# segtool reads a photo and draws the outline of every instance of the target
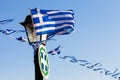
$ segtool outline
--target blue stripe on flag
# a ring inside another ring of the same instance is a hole
[[[64,23],[56,24],[54,25],[57,26],[61,26],[65,24],[71,25],[75,25],[74,24],[73,22],[62,22]]]
[[[73,10],[67,10],[63,11],[59,10],[50,10],[40,9],[41,14],[48,14],[48,12],[56,11],[57,14],[58,12],[61,13],[59,12],[63,13],[68,12],[74,15],[74,14]],[[34,8],[34,10],[35,10],[35,9]]]
[[[56,21],[67,20],[73,20],[73,18],[69,17],[65,17],[61,18],[54,18],[51,20]]]
[[[47,14],[47,12],[54,11],[56,10],[48,10],[40,9],[41,14]]]
[[[51,19],[47,16],[43,16],[43,21],[45,22],[50,21],[54,21]]]

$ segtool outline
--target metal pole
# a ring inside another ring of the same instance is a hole
[[[43,80],[43,77],[40,71],[40,69],[38,61],[38,47],[35,51],[34,49],[34,60],[35,72],[35,80]]]

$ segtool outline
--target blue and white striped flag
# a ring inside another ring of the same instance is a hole
[[[28,42],[26,41],[28,40],[23,37],[20,37],[16,38],[16,39],[22,42]]]
[[[8,19],[0,21],[0,24],[6,24],[13,21],[13,19]]]
[[[59,46],[53,50],[49,51],[48,54],[54,55],[58,54],[59,55],[61,51],[61,48],[63,47]]]
[[[33,23],[33,25],[35,29],[37,35],[48,34],[54,34],[63,35],[71,33],[74,29],[74,16],[73,16],[74,14],[72,10],[60,11],[62,10],[40,10],[36,8],[37,9],[31,9],[30,12],[31,10],[31,15]]]
[[[4,34],[9,35],[16,32],[15,30],[5,29],[7,30],[0,30],[0,32],[2,32]]]

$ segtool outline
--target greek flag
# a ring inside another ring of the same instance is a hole
[[[16,32],[15,30],[5,29],[7,30],[0,30],[0,32],[2,32],[4,34],[9,35]]]
[[[59,46],[53,50],[49,51],[48,54],[54,55],[58,54],[59,55],[61,51],[62,46]]]
[[[23,37],[20,37],[16,38],[16,39],[22,42],[28,42],[26,41],[28,40]]]
[[[59,10],[40,10],[36,8],[34,9],[30,9],[31,13],[32,21],[33,21],[33,25],[35,29],[37,35],[48,34],[54,34],[63,35],[71,33],[74,29],[74,16],[73,16],[74,14],[72,10],[67,10],[63,11]]]
[[[13,19],[8,19],[0,21],[0,24],[6,24],[13,21]]]

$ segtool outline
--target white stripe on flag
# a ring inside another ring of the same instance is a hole
[[[60,21],[55,21],[55,24],[59,24],[67,22],[71,22],[75,23],[75,21],[73,20],[62,20]]]
[[[55,30],[55,27],[49,27],[47,28],[37,29],[36,32],[40,32],[52,30]]]
[[[73,17],[71,14],[66,14],[68,15],[61,15],[53,16],[49,16],[49,18],[61,18],[70,17],[74,18]]]
[[[41,24],[42,23],[38,23],[34,24],[34,27],[42,26],[50,24],[55,24],[55,22],[54,21],[50,21],[48,22],[44,22]]]
[[[34,18],[36,18],[41,16],[42,15],[43,17],[43,14],[38,13],[31,16]]]
[[[53,14],[61,12],[68,12],[73,13],[73,11],[56,11],[58,10],[54,11],[47,12],[47,14]]]
[[[71,26],[72,29],[73,27],[74,26],[69,24],[65,24],[61,26],[56,26],[55,30],[56,28],[56,30],[62,28],[69,26]]]

